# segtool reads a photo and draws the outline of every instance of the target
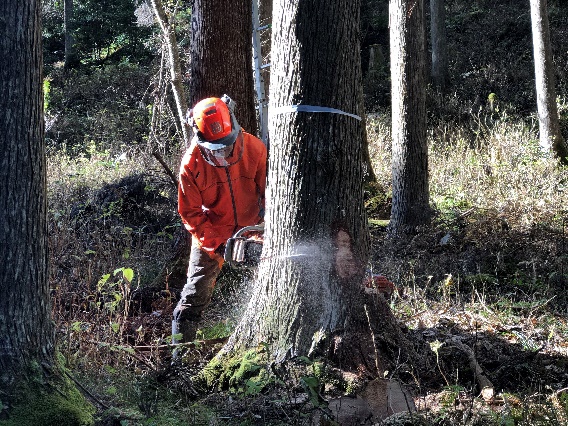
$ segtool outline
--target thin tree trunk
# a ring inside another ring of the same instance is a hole
[[[183,79],[182,75],[177,42],[173,25],[170,23],[166,14],[161,0],[151,0],[156,17],[162,30],[162,34],[167,48],[170,66],[170,70],[172,89],[176,103],[178,118],[181,125],[185,148],[189,147],[191,139],[193,135],[190,127],[186,120],[185,116],[188,109],[188,105],[183,86]]]
[[[431,34],[432,53],[431,74],[433,84],[442,93],[445,91],[448,79],[448,63],[445,18],[445,0],[430,0]]]
[[[73,33],[75,28],[74,23],[74,0],[64,0],[64,14],[65,52],[65,56],[64,67],[67,69],[71,68],[77,65],[78,61],[77,54],[75,46],[75,39]]]
[[[261,26],[267,26],[269,27],[261,32],[261,38],[262,52],[265,64],[270,63],[271,51],[271,33],[273,4],[273,0],[259,0],[259,17]],[[265,94],[267,99],[269,99],[270,71],[268,67],[263,74],[265,85]]]
[[[561,133],[559,123],[556,99],[555,78],[550,39],[550,35],[547,11],[547,0],[530,0],[533,41],[537,103],[539,120],[540,144],[547,151],[552,149],[564,164],[568,164],[568,146]]]
[[[391,0],[389,9],[390,19],[392,100],[392,132],[393,156],[392,160],[393,182],[392,208],[389,232],[394,235],[414,231],[417,226],[427,223],[431,215],[429,204],[428,165],[428,150],[426,136],[425,80],[425,49],[423,0]]]

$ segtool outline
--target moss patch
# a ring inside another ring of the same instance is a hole
[[[209,389],[216,388],[220,390],[227,390],[248,395],[258,394],[264,387],[270,383],[270,378],[266,370],[267,360],[267,349],[263,344],[258,347],[241,353],[228,355],[224,354],[217,355],[194,379],[195,384],[205,389]]]
[[[61,374],[56,378],[51,378],[48,383],[41,383],[31,378],[23,382],[16,391],[15,405],[8,411],[7,419],[0,420],[0,426],[91,426],[94,422],[93,416],[95,412],[95,408],[87,402],[71,381]]]

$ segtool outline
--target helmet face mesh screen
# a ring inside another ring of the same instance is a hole
[[[198,143],[200,150],[205,161],[216,167],[226,167],[238,162],[242,156],[243,152],[244,138],[241,131],[239,133],[236,142],[221,149],[213,150],[208,149]]]

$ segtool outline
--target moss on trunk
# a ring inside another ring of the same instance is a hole
[[[20,377],[10,395],[6,395],[4,392],[0,393],[0,426],[86,426],[93,425],[95,409],[78,390],[75,385],[64,373],[62,369],[56,367],[52,375],[47,379],[38,364],[36,368],[32,368],[31,372]]]

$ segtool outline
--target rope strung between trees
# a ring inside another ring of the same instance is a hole
[[[270,112],[275,115],[293,112],[309,112],[322,113],[320,112],[337,114],[344,115],[354,118],[361,122],[362,118],[360,116],[343,111],[338,109],[327,107],[316,106],[308,105],[291,105],[287,106],[283,106],[275,108]]]

